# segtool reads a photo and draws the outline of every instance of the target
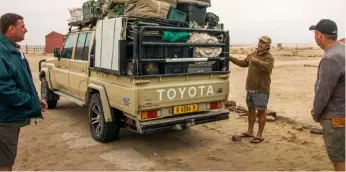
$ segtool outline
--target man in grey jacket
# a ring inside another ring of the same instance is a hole
[[[314,30],[316,43],[326,52],[320,63],[317,78],[315,85],[315,95],[313,105],[312,116],[315,121],[320,123],[324,131],[324,139],[328,155],[330,159],[333,163],[336,171],[345,171],[345,44],[337,41],[338,33],[338,29],[336,23],[328,19],[323,19],[316,25],[310,27],[310,30]]]

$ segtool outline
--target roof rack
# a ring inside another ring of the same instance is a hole
[[[117,16],[120,17],[128,17],[128,18],[130,22],[134,22],[138,24],[142,22],[147,23],[157,24],[161,26],[181,27],[187,27],[189,26],[187,22],[183,21],[179,21],[167,19],[151,18],[132,17],[124,16]],[[72,29],[72,27],[78,27],[78,29],[82,29],[83,27],[87,27],[91,28],[95,26],[96,26],[98,20],[103,20],[100,18],[92,18],[94,19],[82,20],[83,21],[70,22],[69,21],[68,26],[70,26],[69,31],[73,30]],[[145,24],[144,24],[142,25],[147,25]]]
[[[181,27],[188,27],[189,25],[188,23],[184,21],[180,21],[168,19],[152,18],[133,17],[128,17],[129,19],[129,21],[144,22],[159,24],[159,25],[164,26]]]
[[[96,26],[96,24],[99,19],[95,18],[93,19],[85,20],[73,22],[68,23],[68,26],[70,26],[69,31],[71,31],[71,28],[74,27],[78,27],[80,29],[84,27],[88,27],[92,28],[92,27]]]

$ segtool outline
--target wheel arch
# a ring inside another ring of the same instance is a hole
[[[98,85],[91,83],[88,85],[87,94],[88,92],[87,98],[88,96],[87,103],[90,104],[91,96],[97,93],[101,96],[100,97],[104,114],[105,123],[106,122],[113,122],[114,120],[114,118],[112,114],[112,110],[110,106],[109,101],[106,90],[104,87],[105,86]]]
[[[48,69],[44,68],[45,69],[41,69],[41,71],[39,73],[39,81],[40,79],[41,83],[44,78],[48,83],[48,85],[49,89],[53,90],[53,88],[51,82],[51,78],[50,78]]]

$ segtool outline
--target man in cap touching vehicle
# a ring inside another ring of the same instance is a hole
[[[252,141],[250,143],[260,143],[264,140],[263,135],[263,131],[266,123],[267,117],[266,111],[269,98],[270,90],[271,78],[272,70],[274,66],[274,59],[270,52],[271,45],[272,41],[270,37],[266,36],[262,36],[259,40],[258,44],[258,48],[253,52],[248,55],[245,59],[241,60],[235,58],[230,56],[230,61],[235,64],[241,67],[248,67],[248,72],[246,82],[246,89],[247,93],[246,98],[246,102],[249,110],[248,117],[248,131],[239,136],[242,138],[249,137],[250,138],[254,137]],[[255,138],[254,135],[254,126],[256,119],[256,110],[258,111],[259,119],[259,129]]]

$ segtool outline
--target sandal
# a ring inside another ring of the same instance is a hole
[[[260,143],[264,141],[264,138],[258,138],[256,137],[250,142],[256,144]]]
[[[238,137],[243,138],[250,138],[255,136],[249,135],[247,133],[243,133]]]

